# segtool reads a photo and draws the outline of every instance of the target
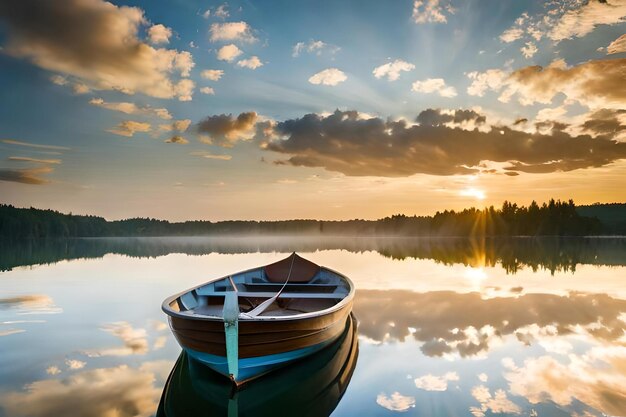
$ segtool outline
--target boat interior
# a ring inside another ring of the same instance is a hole
[[[169,303],[170,309],[187,315],[221,318],[226,294],[236,290],[240,313],[249,312],[263,302],[275,296],[284,287],[278,298],[258,316],[263,317],[282,317],[310,313],[327,309],[337,304],[350,293],[350,284],[343,276],[321,267],[294,254],[290,257],[271,265],[250,270],[210,282],[180,295]],[[292,256],[297,257],[292,264]],[[288,275],[290,280],[284,284]]]

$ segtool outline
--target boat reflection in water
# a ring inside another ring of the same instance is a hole
[[[351,314],[344,332],[337,341],[318,352],[285,368],[280,369],[247,384],[241,390],[233,392],[232,382],[190,357],[183,351],[180,355],[165,385],[156,417],[230,416],[252,416],[257,417],[282,415],[315,416],[329,416],[339,403],[349,383],[356,365],[358,354],[358,343],[356,321]]]

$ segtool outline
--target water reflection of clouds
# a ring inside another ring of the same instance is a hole
[[[565,345],[549,344],[553,337],[583,335],[593,340],[614,342],[624,335],[626,324],[620,317],[626,309],[626,301],[601,294],[572,294],[565,296],[546,294],[528,294],[517,297],[483,299],[479,293],[461,294],[447,291],[420,293],[402,290],[381,291],[377,290],[361,290],[357,292],[354,309],[360,323],[359,332],[367,338],[377,341],[403,341],[410,336],[422,343],[421,349],[424,354],[435,357],[447,354],[457,354],[464,357],[487,353],[494,343],[500,343],[504,337],[512,335],[525,345],[541,341],[550,349],[565,349]]]
[[[505,361],[504,365],[507,370],[505,374],[512,394],[525,397],[530,403],[534,404],[551,401],[561,406],[569,406],[576,400],[596,409],[607,415],[616,416],[626,416],[626,346],[621,345],[595,347],[582,354],[569,354],[566,360],[557,360],[549,355],[526,359],[518,368],[512,359]]]
[[[566,296],[547,294],[524,294],[512,297],[483,298],[480,293],[461,294],[447,291],[420,293],[403,290],[360,290],[355,301],[355,313],[359,319],[359,332],[368,340],[381,344],[396,344],[412,339],[421,342],[420,349],[427,357],[436,358],[444,356],[449,358],[484,357],[497,346],[518,343],[522,345],[539,347],[545,352],[536,357],[523,355],[518,359],[507,358],[500,363],[498,374],[502,373],[506,386],[489,387],[486,382],[491,380],[485,372],[476,373],[476,377],[480,382],[471,388],[471,395],[479,404],[469,406],[470,414],[477,417],[498,413],[518,414],[523,412],[520,396],[532,405],[552,403],[572,413],[584,413],[585,409],[615,416],[626,415],[626,301],[603,294],[572,293]],[[461,381],[455,371],[441,375],[428,373],[413,380],[417,388],[429,391],[446,391],[450,381]],[[385,404],[392,404],[391,397],[384,396]],[[500,384],[500,378],[495,378],[494,384]],[[538,353],[537,348],[526,352]]]
[[[104,348],[86,352],[88,356],[94,357],[101,356],[126,356],[136,354],[144,354],[148,352],[149,348],[149,344],[147,338],[147,331],[143,328],[134,328],[129,322],[116,322],[105,325],[102,329],[120,339],[123,343],[123,347]]]
[[[46,295],[24,295],[0,299],[0,309],[9,309],[14,310],[16,314],[22,315],[35,314],[55,314],[60,313],[64,310],[54,304],[52,298]]]
[[[161,392],[160,385],[172,365],[169,361],[144,362],[139,368],[132,368],[125,365],[77,372],[63,379],[49,379],[37,381],[27,385],[23,391],[16,391],[0,394],[0,400],[6,415],[18,417],[24,416],[33,417],[63,416],[68,415],[87,417],[100,417],[105,416],[128,417],[134,416],[145,417],[153,415]]]
[[[484,417],[489,410],[492,413],[499,413],[520,414],[522,410],[520,407],[509,399],[506,392],[501,389],[496,390],[493,395],[487,387],[483,385],[478,385],[472,389],[471,393],[474,398],[480,403],[480,407],[470,407],[470,413],[475,417]]]
[[[415,398],[410,396],[405,396],[397,392],[395,392],[388,396],[384,393],[379,394],[376,399],[377,404],[382,407],[391,411],[401,412],[405,412],[410,409],[415,407]]]
[[[0,310],[4,310],[9,312],[9,314],[22,315],[49,314],[57,314],[63,311],[60,307],[56,306],[52,298],[46,295],[22,295],[12,297],[0,298]],[[23,333],[27,330],[20,328],[9,328],[3,327],[18,324],[45,323],[45,320],[8,320],[0,322],[0,337]]]
[[[459,381],[459,375],[455,372],[449,372],[445,374],[440,376],[429,374],[416,378],[414,382],[417,388],[427,391],[446,391],[448,388],[448,383],[454,381]]]

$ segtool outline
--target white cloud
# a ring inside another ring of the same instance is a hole
[[[214,13],[215,16],[223,19],[229,17],[230,15],[227,9],[228,5],[225,3],[217,7]]]
[[[402,396],[399,392],[395,392],[388,396],[384,393],[380,393],[377,397],[376,401],[378,405],[382,406],[382,407],[391,411],[404,412],[408,411],[411,408],[415,407],[415,398],[410,396]]]
[[[374,76],[377,78],[387,77],[388,81],[394,81],[398,79],[402,71],[410,71],[414,69],[415,65],[399,59],[396,59],[395,61],[387,63],[375,68],[373,71]]]
[[[194,88],[196,83],[189,79],[183,79],[176,84],[175,89],[179,101],[191,101]]]
[[[224,72],[223,70],[205,70],[201,72],[201,77],[212,81],[217,81],[223,76]]]
[[[607,54],[614,54],[619,53],[626,52],[626,34],[624,34],[612,42],[607,46]]]
[[[500,36],[500,40],[506,43],[510,43],[521,38],[523,36],[524,32],[521,28],[516,27],[512,27],[504,31]]]
[[[243,53],[237,46],[233,44],[229,44],[222,47],[217,51],[217,59],[229,62],[231,62],[236,58]]]
[[[312,84],[319,85],[323,85],[334,86],[348,79],[344,72],[336,68],[329,68],[324,70],[317,73],[310,77],[308,81]]]
[[[478,379],[482,382],[487,382],[488,380],[488,375],[486,373],[482,373],[478,375]]]
[[[260,59],[256,56],[249,57],[251,58],[241,60],[237,62],[237,66],[251,69],[253,70],[263,66],[263,64]]]
[[[63,86],[67,84],[68,82],[66,77],[58,75],[54,75],[50,77],[50,81],[56,85]]]
[[[169,28],[161,24],[157,24],[152,26],[148,29],[148,38],[152,44],[168,44],[169,40],[172,35],[172,30]]]
[[[46,373],[50,375],[56,375],[62,372],[61,371],[57,366],[51,366],[46,369]]]
[[[521,16],[516,19],[514,24],[500,35],[500,41],[507,43],[511,43],[519,39],[526,38],[529,36],[536,41],[539,41],[544,35],[547,26],[549,26],[553,18],[551,14],[543,20],[540,16],[531,16],[525,11]]]
[[[455,372],[449,372],[441,376],[435,376],[431,374],[426,375],[418,378],[414,380],[416,387],[428,391],[446,391],[448,387],[448,381],[459,381],[459,375]]]
[[[536,53],[538,49],[534,43],[530,41],[526,42],[525,46],[523,46],[520,50],[525,58],[529,59],[533,57]]]
[[[87,85],[79,82],[80,83],[74,83],[72,87],[74,93],[77,94],[86,94],[90,92],[91,92],[91,88]]]
[[[341,48],[335,45],[329,44],[324,42],[320,40],[314,40],[312,39],[308,42],[299,42],[294,45],[292,51],[292,57],[296,57],[300,56],[302,52],[314,53],[319,56],[325,51],[332,55],[336,54]]]
[[[129,102],[106,102],[101,98],[94,98],[89,101],[89,104],[99,107],[128,114],[138,115],[155,116],[165,120],[169,120],[173,117],[166,108],[153,108],[148,106],[140,107],[133,103]]]
[[[184,51],[177,54],[173,62],[174,67],[180,72],[182,76],[186,77],[190,75],[190,71],[195,65],[192,55],[188,51]]]
[[[189,119],[182,119],[180,120],[174,121],[173,123],[169,124],[163,124],[159,125],[159,130],[166,131],[172,131],[185,132],[191,124],[191,120]]]
[[[545,108],[538,111],[536,118],[536,120],[540,121],[553,120],[558,120],[559,118],[567,113],[567,110],[564,106],[560,106],[555,108]]]
[[[497,90],[502,87],[508,75],[507,73],[499,69],[490,69],[482,73],[476,71],[468,73],[467,76],[472,81],[471,85],[467,88],[467,92],[469,95],[482,97],[487,90]]]
[[[210,26],[210,40],[214,42],[221,41],[237,41],[250,43],[257,41],[257,38],[253,35],[251,27],[244,21],[238,22],[215,23]]]
[[[544,338],[537,343],[542,347],[548,352],[562,355],[566,355],[573,350],[573,345],[566,340],[558,337],[553,337],[549,338]]]
[[[439,77],[434,79],[428,79],[421,81],[417,81],[412,84],[412,91],[422,93],[436,93],[443,97],[451,98],[457,95],[456,89],[451,86],[446,86],[445,81]]]
[[[202,94],[210,95],[214,95],[215,93],[214,89],[210,87],[203,87],[199,89]]]
[[[128,120],[122,122],[115,127],[107,130],[109,132],[118,135],[128,137],[132,137],[137,132],[147,132],[151,131],[151,124],[147,123],[140,122]]]
[[[86,362],[78,360],[71,359],[67,359],[65,362],[68,367],[68,369],[73,370],[83,369],[86,364]]]
[[[549,38],[557,42],[576,37],[582,37],[590,33],[599,25],[613,25],[623,23],[626,16],[626,2],[622,0],[605,2],[593,1],[586,2],[579,8],[573,9],[568,11],[560,17],[548,34]]]
[[[412,15],[414,22],[420,24],[429,22],[430,23],[446,23],[447,19],[446,14],[454,14],[455,10],[449,3],[445,6],[440,4],[440,0],[416,0],[413,4],[413,10]]]

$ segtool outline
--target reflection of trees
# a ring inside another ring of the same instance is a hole
[[[17,266],[53,263],[68,259],[98,258],[110,253],[136,257],[155,257],[175,253],[198,255],[214,253],[233,254],[263,252],[313,252],[319,250],[346,250],[352,252],[374,251],[393,259],[429,259],[449,265],[456,264],[478,267],[500,264],[511,274],[526,266],[536,270],[542,267],[551,271],[575,271],[577,264],[614,265],[626,265],[626,239],[574,238],[368,238],[342,237],[165,237],[161,238],[107,238],[18,240],[14,241],[0,240],[0,270],[9,270]]]
[[[604,294],[572,294],[565,296],[546,294],[529,294],[518,297],[506,297],[483,299],[479,293],[462,294],[448,291],[417,293],[405,290],[359,290],[355,297],[354,311],[359,320],[359,333],[376,341],[391,340],[402,341],[411,336],[423,343],[421,349],[427,356],[440,356],[446,353],[456,352],[463,356],[470,356],[488,351],[492,339],[514,334],[521,342],[531,343],[537,338],[548,336],[564,336],[572,333],[575,327],[585,328],[592,337],[601,340],[615,342],[622,337],[626,328],[626,323],[619,318],[626,310],[626,300],[616,299]]]

